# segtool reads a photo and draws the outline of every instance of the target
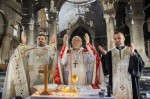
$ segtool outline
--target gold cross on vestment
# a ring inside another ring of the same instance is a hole
[[[55,81],[59,81],[60,79],[61,78],[57,77],[56,76]]]
[[[39,73],[43,73],[44,75],[44,91],[40,94],[43,95],[51,95],[51,93],[48,89],[48,74],[50,74],[50,70],[48,70],[48,65],[44,65],[44,70],[39,70]]]

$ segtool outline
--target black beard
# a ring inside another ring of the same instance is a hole
[[[42,44],[38,44],[39,47],[44,47],[46,45]]]

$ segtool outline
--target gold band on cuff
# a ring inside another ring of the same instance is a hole
[[[26,44],[22,44],[24,43],[20,44],[20,46],[26,46]]]
[[[55,46],[55,43],[50,43],[52,44],[48,44],[51,46]]]

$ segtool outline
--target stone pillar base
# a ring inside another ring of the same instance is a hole
[[[145,67],[150,67],[150,61],[144,61],[145,63]]]
[[[145,63],[145,67],[150,67],[150,61],[148,57],[144,54],[140,54],[142,58]]]

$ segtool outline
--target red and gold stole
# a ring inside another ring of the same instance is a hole
[[[98,54],[94,48],[89,42],[88,44],[87,44],[92,51],[93,55],[94,54],[96,58],[96,73],[95,80],[94,84],[99,84],[100,78],[100,58]]]

